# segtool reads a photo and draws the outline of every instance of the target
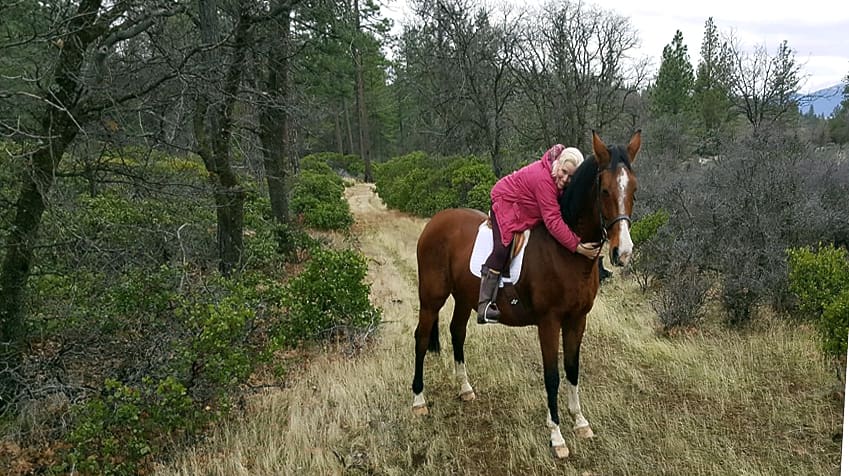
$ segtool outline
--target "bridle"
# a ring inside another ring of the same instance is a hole
[[[627,221],[629,229],[631,225],[631,217],[626,214],[622,214],[615,217],[609,221],[605,219],[602,213],[601,198],[601,175],[604,170],[599,170],[597,174],[596,199],[599,216],[599,220],[602,238],[601,241],[601,245],[608,241],[608,230],[614,226],[617,223],[621,221]]]

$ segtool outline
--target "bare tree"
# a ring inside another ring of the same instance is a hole
[[[726,37],[729,49],[728,87],[733,105],[746,118],[755,134],[780,125],[780,121],[798,109],[793,95],[798,89],[800,81],[800,66],[795,60],[795,54],[786,41],[782,42],[774,56],[770,55],[764,45],[755,46],[751,52],[747,51],[732,33]]]
[[[528,122],[524,134],[539,144],[562,142],[586,147],[587,130],[613,125],[623,117],[628,97],[637,92],[646,80],[646,61],[639,61],[629,64],[628,57],[638,44],[637,33],[626,18],[594,7],[585,7],[582,3],[552,2],[545,6],[541,15],[545,21],[534,18],[521,29],[526,32],[521,50],[524,54],[516,63],[516,72],[523,86],[521,95],[534,109],[533,120]]]
[[[512,72],[512,65],[516,60],[518,45],[517,20],[507,11],[495,21],[496,12],[485,8],[475,8],[465,0],[440,0],[435,2],[421,2],[417,4],[418,12],[424,19],[423,25],[406,30],[404,53],[407,64],[406,73],[411,75],[409,84],[419,102],[416,107],[424,109],[422,117],[418,117],[420,132],[440,136],[439,150],[455,153],[459,150],[471,152],[485,152],[489,155],[495,175],[502,175],[501,157],[509,125],[509,106],[516,93],[517,84]]]

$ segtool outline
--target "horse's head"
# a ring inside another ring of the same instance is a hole
[[[631,138],[627,146],[607,146],[594,130],[592,137],[593,152],[598,165],[598,198],[600,209],[601,226],[609,244],[611,262],[618,266],[623,266],[627,264],[633,252],[633,242],[630,235],[631,216],[637,184],[636,178],[631,167],[641,146],[641,131],[638,130]]]

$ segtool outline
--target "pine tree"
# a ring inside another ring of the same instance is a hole
[[[660,66],[656,82],[652,89],[651,96],[652,105],[655,112],[660,115],[669,114],[677,114],[691,110],[692,104],[692,95],[694,84],[693,70],[687,51],[687,47],[683,42],[683,35],[681,31],[677,30],[671,43],[664,47]]]
[[[727,119],[730,103],[728,99],[727,78],[727,45],[721,42],[717,29],[711,16],[705,23],[705,31],[700,53],[700,57],[694,87],[694,102],[704,129],[709,133],[715,130]]]

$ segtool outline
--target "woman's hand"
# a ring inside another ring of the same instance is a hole
[[[589,259],[595,259],[601,253],[600,242],[591,242],[589,243],[580,243],[575,252]]]

